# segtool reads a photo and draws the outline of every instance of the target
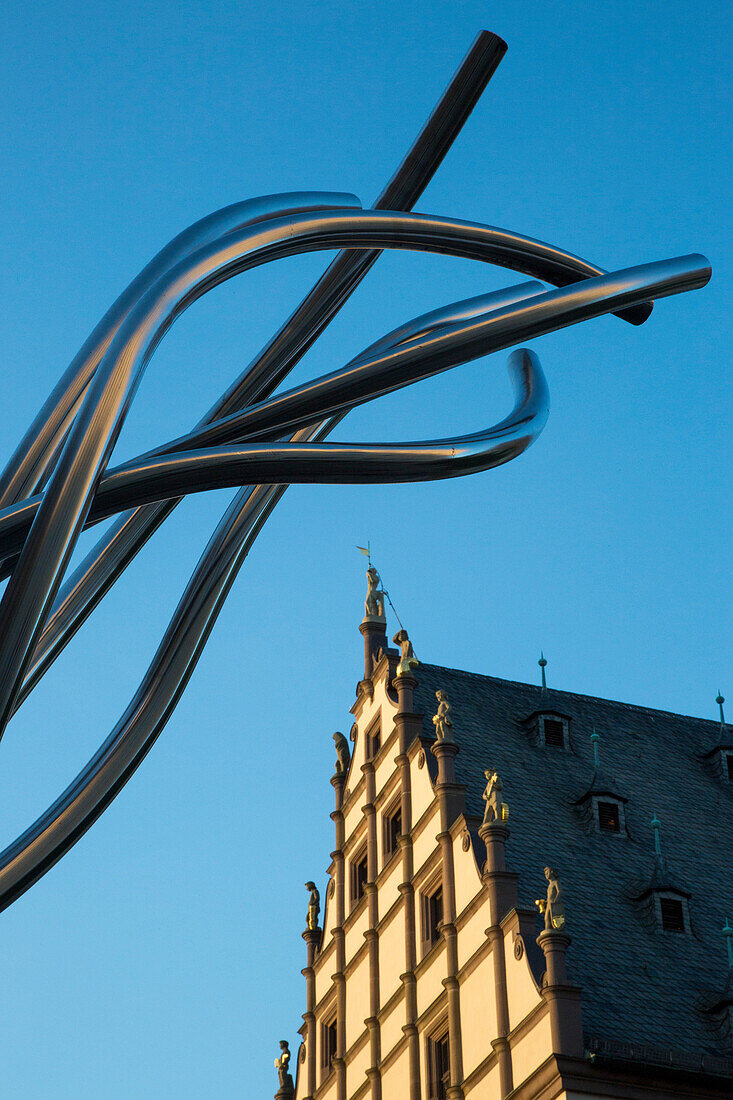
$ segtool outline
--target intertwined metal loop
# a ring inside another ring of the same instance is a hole
[[[548,412],[548,389],[536,355],[522,348],[508,357],[516,406],[501,422],[463,437],[406,443],[328,443],[327,434],[355,406],[465,362],[610,311],[636,325],[650,316],[652,300],[705,285],[711,273],[704,256],[685,256],[609,273],[552,245],[492,226],[408,212],[426,185],[504,52],[498,38],[483,34],[479,38],[397,174],[371,209],[365,211],[352,195],[323,193],[273,195],[229,206],[191,226],[162,250],[128,287],[94,330],[32,424],[0,479],[0,557],[8,584],[0,604],[0,736],[14,713],[119,576],[185,494],[226,486],[240,488],[210,539],[139,688],[99,751],[51,808],[0,855],[0,908],[9,905],[73,845],[121,789],[161,732],[185,686],[230,587],[257,534],[289,483],[417,481],[483,471],[520,455],[542,431]],[[283,257],[326,248],[343,250],[310,294],[258,356],[190,433],[114,468],[108,463],[144,370],[167,329],[198,298],[228,278]],[[529,281],[437,309],[389,333],[339,370],[287,391],[275,392],[385,248],[418,250],[468,258],[522,273]],[[118,516],[82,564],[64,580],[71,555],[84,527]]]

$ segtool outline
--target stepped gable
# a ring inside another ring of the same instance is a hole
[[[563,691],[425,664],[420,665],[414,708],[424,713],[424,736],[431,737],[435,690],[445,688],[450,699],[459,754],[456,759],[457,780],[467,785],[467,811],[481,817],[485,766],[498,769],[511,810],[507,866],[519,874],[519,904],[531,907],[535,898],[544,896],[543,867],[555,866],[563,884],[571,946],[568,955],[569,977],[581,986],[584,1029],[587,1044],[597,1039],[640,1043],[697,1054],[721,1055],[720,1047],[700,1007],[700,990],[722,986],[726,974],[725,947],[720,930],[733,907],[733,784],[714,780],[700,758],[717,737],[717,722]],[[654,873],[654,853],[651,820],[655,813],[661,819],[665,856],[672,872],[689,890],[690,935],[664,931],[644,921],[633,898]],[[581,824],[574,802],[588,789],[594,772],[590,735],[594,726],[603,738],[604,766],[628,799],[625,808],[628,837],[588,832]],[[570,750],[533,744],[522,721],[534,712],[554,710],[570,717]]]

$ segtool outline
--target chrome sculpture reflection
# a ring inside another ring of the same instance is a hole
[[[225,598],[255,538],[290,482],[414,482],[487,470],[520,455],[542,431],[548,413],[548,388],[536,355],[525,348],[511,352],[508,365],[516,402],[510,416],[490,427],[463,437],[408,443],[326,443],[325,438],[351,408],[460,364],[607,312],[639,325],[649,317],[654,299],[703,286],[711,275],[706,259],[695,254],[610,272],[555,247],[508,230],[410,211],[434,173],[507,49],[498,37],[482,32],[397,172],[370,210],[363,210],[355,196],[337,193],[300,193],[269,196],[225,207],[182,232],[147,265],[101,320],[48,399],[0,478],[0,562],[8,583],[0,604],[0,736],[14,713],[119,576],[185,494],[226,486],[241,487],[208,543],[136,694],[95,756],[50,808],[0,856],[0,909],[9,905],[74,845],[120,790],[154,743],[182,693]],[[218,284],[261,264],[299,253],[338,248],[343,250],[292,316],[192,431],[122,465],[108,466],[143,371],[166,331],[191,304]],[[284,392],[274,392],[355,289],[385,247],[425,251],[489,262],[530,277],[530,281],[441,307],[392,331],[337,371]],[[82,529],[122,512],[66,583],[63,578]]]

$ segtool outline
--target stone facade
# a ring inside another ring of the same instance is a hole
[[[377,629],[365,630],[365,678],[357,685],[350,768],[333,776],[335,838],[321,930],[307,931],[306,1006],[297,1065],[295,1100],[496,1100],[538,1097],[719,1097],[733,1094],[725,1057],[693,1060],[684,1072],[671,1071],[643,1049],[644,1035],[637,1036],[639,1051],[584,1041],[581,990],[573,981],[572,915],[564,929],[544,931],[536,909],[519,903],[518,874],[511,863],[513,818],[485,823],[466,811],[466,788],[456,781],[455,759],[461,750],[461,722],[455,722],[455,742],[436,741],[427,734],[423,715],[415,712],[415,688],[422,671],[396,676],[398,657]],[[537,851],[535,868],[516,868],[539,883],[547,853]],[[503,789],[511,812],[511,789]]]

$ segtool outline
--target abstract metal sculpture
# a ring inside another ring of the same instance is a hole
[[[456,137],[507,48],[499,37],[482,31],[394,177],[370,209],[364,211],[354,196],[336,193],[295,193],[269,196],[225,207],[182,232],[147,265],[98,324],[48,399],[0,478],[0,560],[8,584],[0,603],[0,732],[119,576],[185,494],[223,486],[241,487],[208,543],[145,676],[128,707],[94,757],[53,805],[0,855],[0,910],[22,894],[80,838],[130,778],[164,727],[186,685],[240,566],[288,483],[414,481],[456,476],[495,467],[521,454],[542,431],[548,412],[547,386],[536,356],[526,349],[512,352],[508,366],[517,401],[511,414],[495,426],[464,437],[413,443],[325,443],[326,435],[355,406],[465,362],[610,311],[634,325],[646,321],[654,299],[704,286],[711,274],[704,256],[684,256],[610,273],[557,247],[493,226],[410,212]],[[191,432],[113,469],[108,464],[143,372],[166,330],[194,301],[221,282],[261,264],[298,253],[342,248],[318,283],[262,351]],[[336,314],[386,247],[425,251],[489,262],[530,277],[530,281],[436,309],[392,331],[340,370],[279,394],[274,392]],[[122,512],[95,548],[65,582],[64,575],[81,530]]]

